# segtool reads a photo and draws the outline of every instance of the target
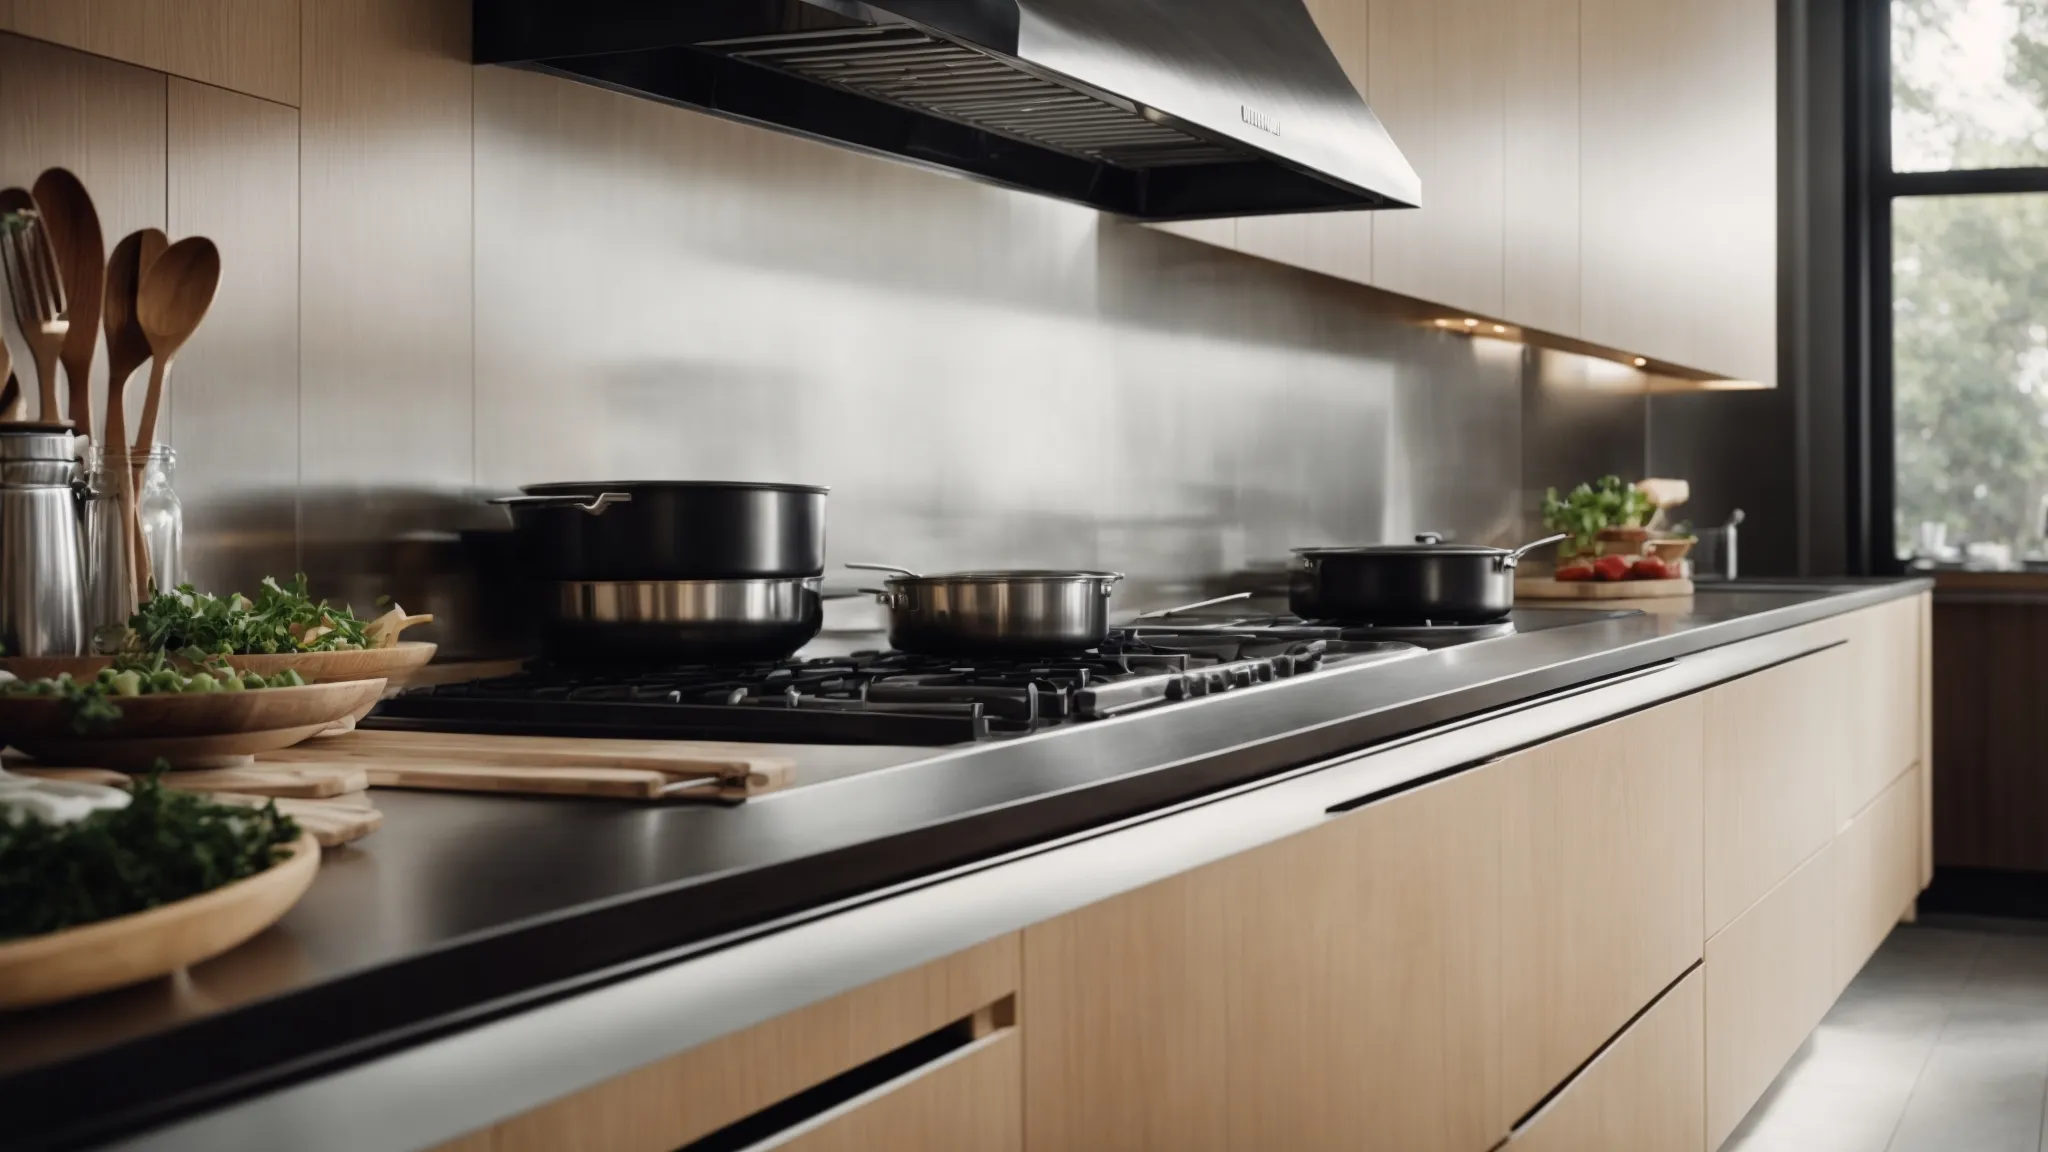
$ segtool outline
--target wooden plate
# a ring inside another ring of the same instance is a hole
[[[54,1002],[156,978],[229,951],[279,920],[302,897],[317,873],[321,850],[311,834],[303,832],[286,857],[260,873],[203,894],[141,912],[0,945],[0,1009],[13,1009]]]
[[[310,683],[328,683],[385,678],[391,687],[402,687],[407,679],[430,661],[438,648],[435,643],[402,641],[393,648],[277,654],[250,654],[226,657],[226,662],[236,669],[253,671],[266,677],[293,668]],[[0,657],[0,669],[24,679],[52,678],[66,672],[79,679],[88,678],[112,663],[112,656],[83,656],[75,657]]]
[[[380,678],[274,689],[141,696],[116,700],[124,715],[103,731],[83,736],[73,730],[64,702],[53,698],[0,698],[0,739],[45,764],[87,766],[146,772],[160,756],[176,768],[218,768],[245,763],[254,754],[288,747],[308,738],[379,699],[386,684]]]
[[[1518,600],[1614,600],[1690,596],[1695,590],[1691,579],[1632,579],[1616,581],[1590,580],[1561,581],[1541,578],[1520,578],[1515,581],[1515,594]]]

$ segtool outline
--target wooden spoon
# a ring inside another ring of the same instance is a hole
[[[146,462],[153,446],[163,393],[174,357],[203,322],[217,291],[221,269],[219,253],[214,243],[205,237],[189,237],[172,244],[144,272],[137,300],[137,317],[148,340],[152,359],[151,377],[131,458],[132,482],[137,491],[141,488]],[[139,597],[147,595],[150,584],[150,562],[145,546],[136,558]]]
[[[106,412],[107,434],[104,439],[105,459],[110,462],[126,450],[127,440],[124,396],[127,382],[151,355],[150,343],[138,316],[138,299],[144,274],[170,245],[165,233],[150,227],[127,235],[116,245],[106,271],[103,321],[109,357],[108,395]]]
[[[91,435],[90,373],[98,342],[105,282],[105,246],[101,227],[92,199],[76,176],[64,168],[52,168],[40,174],[31,191],[41,210],[66,292],[68,329],[59,356],[68,384],[68,416],[78,434]]]

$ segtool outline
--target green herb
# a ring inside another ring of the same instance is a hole
[[[181,668],[162,651],[120,657],[89,680],[75,680],[68,671],[56,677],[31,680],[11,679],[0,683],[0,698],[53,697],[65,703],[73,730],[83,736],[104,731],[122,716],[117,698],[167,694],[225,692],[306,686],[307,682],[297,670],[289,668],[266,677],[252,671],[235,669],[218,656],[187,648],[177,654],[190,663]]]
[[[0,811],[0,940],[37,935],[141,911],[203,893],[268,869],[300,834],[295,822],[276,811],[274,802],[260,809],[226,807],[194,795],[162,788],[159,771],[134,783],[131,802],[123,809],[98,811],[74,823],[53,824],[19,813],[10,818]]]
[[[206,655],[268,654],[362,649],[374,646],[364,631],[368,623],[346,608],[311,599],[303,572],[287,587],[266,576],[253,601],[237,593],[225,598],[198,592],[189,583],[169,592],[156,591],[131,619],[132,647],[142,650],[190,650]]]
[[[1607,527],[1642,527],[1655,512],[1655,505],[1648,494],[1622,481],[1617,475],[1603,476],[1596,484],[1580,484],[1562,499],[1555,488],[1547,489],[1542,508],[1543,525],[1552,532],[1569,532],[1572,538],[1565,547],[1574,553],[1591,550],[1598,533]]]

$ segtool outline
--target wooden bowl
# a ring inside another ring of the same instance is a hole
[[[266,677],[292,668],[310,683],[329,683],[385,678],[390,688],[402,687],[409,678],[432,659],[438,646],[431,642],[400,642],[396,647],[345,651],[239,655],[222,658],[233,668],[255,672]],[[110,656],[82,656],[74,657],[0,657],[0,669],[24,679],[53,678],[68,671],[75,679],[87,679],[113,662]]]
[[[1697,543],[1697,537],[1654,539],[1648,545],[1650,553],[1669,564],[1673,564],[1683,559]]]
[[[246,763],[253,755],[292,746],[371,705],[381,696],[386,682],[378,679],[234,692],[163,694],[116,699],[123,715],[104,730],[83,736],[74,730],[64,701],[41,697],[0,697],[0,738],[45,765],[80,765],[128,771],[148,771],[160,757],[176,768],[219,768]]]
[[[264,871],[208,892],[150,910],[0,944],[0,1009],[15,1009],[59,1001],[160,977],[232,949],[281,919],[309,888],[320,862],[320,849],[310,832],[302,832],[283,858]]]

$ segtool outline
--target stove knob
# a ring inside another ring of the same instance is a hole
[[[1256,679],[1261,683],[1270,683],[1276,678],[1276,669],[1274,661],[1262,661],[1256,668]]]
[[[1253,667],[1249,665],[1243,665],[1233,669],[1232,677],[1235,687],[1247,687],[1255,682],[1255,675]]]
[[[1186,680],[1176,679],[1167,683],[1164,697],[1168,701],[1178,701],[1186,699],[1189,695]]]

